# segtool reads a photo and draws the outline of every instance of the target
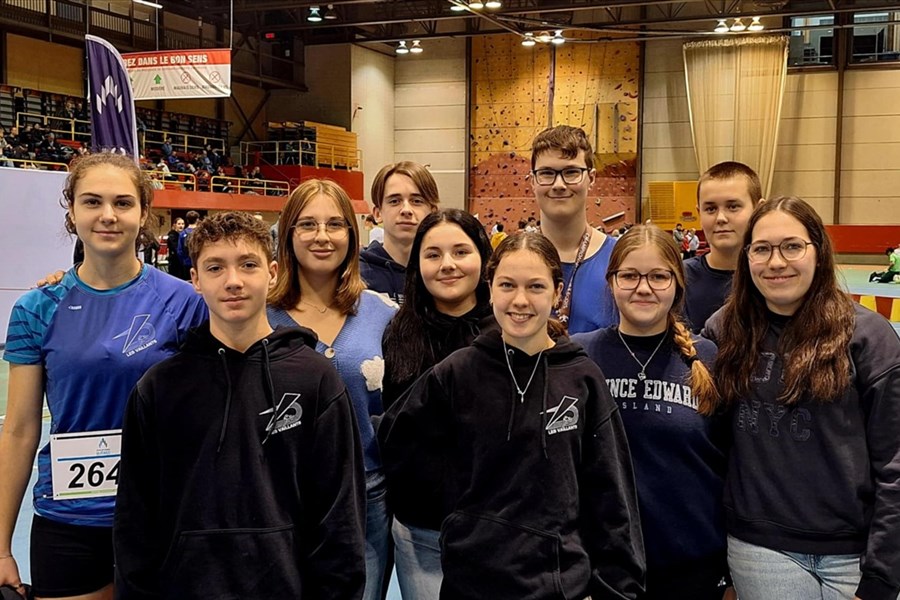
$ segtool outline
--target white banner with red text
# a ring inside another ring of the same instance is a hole
[[[196,98],[227,97],[231,95],[231,51],[227,49],[198,49],[187,50],[127,53],[122,55],[132,84],[135,100],[182,98]]]

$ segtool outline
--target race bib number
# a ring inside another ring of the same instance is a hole
[[[121,445],[121,429],[115,430],[59,434],[51,435],[51,466],[53,490],[53,498],[57,500],[114,496],[117,490]]]

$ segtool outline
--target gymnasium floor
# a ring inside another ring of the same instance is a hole
[[[853,294],[900,298],[900,284],[880,284],[868,282],[869,274],[876,268],[871,265],[840,266],[840,275],[848,290]],[[28,538],[32,513],[30,490],[34,483],[34,473],[32,481],[26,494],[13,542],[13,551],[17,558],[23,579],[29,582]],[[0,429],[6,412],[8,373],[8,364],[0,359]],[[393,580],[388,596],[388,600],[400,600],[399,588]],[[46,443],[49,435],[49,420],[45,412],[42,446]],[[900,323],[894,323],[895,330],[900,336]]]

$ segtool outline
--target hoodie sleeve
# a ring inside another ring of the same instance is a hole
[[[113,536],[115,555],[115,595],[118,600],[142,600],[160,597],[159,576],[164,554],[160,533],[158,500],[160,492],[158,483],[160,470],[155,421],[141,393],[140,384],[133,391],[128,401],[124,421]]]
[[[416,490],[417,502],[446,503],[445,486],[445,477],[448,472],[447,453],[452,444],[448,427],[452,420],[449,409],[449,401],[434,368],[424,374],[404,392],[385,414],[378,431],[382,462],[387,479],[389,492],[400,490]],[[440,510],[445,512],[449,507],[440,506]]]
[[[310,477],[310,509],[305,517],[308,521],[307,529],[312,537],[309,541],[309,551],[304,567],[305,588],[310,590],[309,597],[323,600],[334,599],[346,600],[362,598],[365,585],[365,532],[366,528],[364,463],[358,428],[349,396],[345,389],[338,397],[329,402],[317,418],[316,431],[309,459],[313,467]]]
[[[868,321],[876,321],[881,325],[877,330],[874,322],[864,327],[869,330],[860,340],[859,351],[854,357],[854,365],[857,370],[856,386],[862,403],[868,413],[866,434],[875,492],[866,550],[861,561],[862,576],[856,595],[863,600],[895,600],[900,592],[900,434],[900,341],[883,318],[872,315]]]
[[[604,382],[598,382],[593,414],[585,434],[580,501],[585,521],[586,543],[591,560],[592,570],[590,589],[593,599],[634,599],[643,594],[646,567],[636,490],[630,453],[623,424]]]

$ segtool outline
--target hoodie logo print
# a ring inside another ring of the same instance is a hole
[[[273,415],[267,427],[266,428],[270,435],[283,432],[298,426],[302,424],[301,419],[303,413],[302,408],[299,402],[300,393],[285,393],[274,411],[269,409],[260,413],[261,415],[271,412]],[[287,407],[283,409],[281,407],[287,403]]]
[[[154,345],[157,344],[156,333],[154,326],[149,321],[152,315],[148,314],[140,314],[134,316],[130,327],[121,333],[113,337],[113,339],[125,338],[122,353],[129,357]]]
[[[577,429],[579,420],[579,411],[576,405],[579,399],[566,395],[562,399],[558,406],[547,410],[547,414],[552,416],[546,426],[546,431],[551,435],[572,430]]]

